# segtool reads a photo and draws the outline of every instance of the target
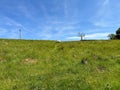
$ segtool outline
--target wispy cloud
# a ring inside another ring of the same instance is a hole
[[[6,17],[3,17],[3,21],[6,22],[4,24],[11,26],[23,27],[23,25],[10,18]]]
[[[0,28],[0,36],[2,36],[6,34],[7,32],[7,30],[3,28]]]
[[[30,27],[29,29],[23,25],[19,22],[13,19],[6,16],[1,16],[2,18],[0,20],[1,21],[0,24],[1,28],[0,29],[0,37],[7,38],[15,38],[15,39],[19,38],[19,29],[21,29],[23,33],[21,34],[25,36],[29,34],[28,33],[32,35],[34,31],[31,31]]]
[[[109,4],[110,0],[104,0],[103,2],[103,6],[107,6],[105,5]]]
[[[7,38],[18,39],[19,37],[19,32],[16,30],[11,30],[11,28],[8,32],[8,30],[4,28],[0,28],[0,37],[3,38]]]
[[[43,16],[48,19],[49,15],[48,17],[47,7],[41,2],[38,4],[40,4],[41,12],[44,12],[41,14],[45,15]]]
[[[68,2],[69,4],[68,0],[64,0],[64,12],[66,19],[68,16]]]
[[[21,17],[22,15],[25,19],[26,18],[33,20],[35,19],[35,14],[37,13],[35,8],[31,5],[27,6],[29,5],[20,4],[17,8],[19,12],[20,15],[21,13]]]
[[[74,25],[68,24],[61,24],[60,22],[60,26],[58,23],[56,26],[56,23],[51,23],[53,24],[43,24],[43,25],[38,27],[38,32],[37,30],[36,36],[43,39],[49,39],[47,38],[52,39],[58,39],[59,38],[60,40],[61,37],[65,37],[72,34],[72,35],[76,33],[78,31],[75,31],[75,27],[76,28]]]
[[[4,0],[6,4],[1,6],[0,7],[3,11],[0,11],[0,27],[5,30],[1,31],[1,35],[5,35],[5,33],[10,33],[5,36],[8,37],[10,35],[17,38],[18,36],[18,30],[21,29],[22,31],[23,38],[36,39],[56,39],[63,40],[67,38],[68,39],[79,39],[79,37],[76,37],[77,33],[80,32],[86,33],[86,39],[91,39],[106,38],[107,34],[104,32],[114,32],[114,28],[115,29],[120,26],[119,15],[120,11],[116,9],[120,7],[117,3],[118,0],[112,1],[114,0],[101,0],[97,1],[95,0],[89,1],[88,0],[89,4],[87,3],[83,0],[51,0],[50,2],[47,0],[40,0],[32,1],[26,0],[28,1],[23,0],[18,3],[17,0],[15,1],[17,2],[8,2],[8,0]],[[0,3],[1,4],[3,0]],[[11,7],[10,8],[10,9],[7,8]]]
[[[110,4],[110,0],[103,0],[98,2],[102,2],[100,6],[99,7],[101,8],[99,8],[97,13],[94,18],[93,22],[95,26],[106,27],[107,27],[113,24],[114,23],[110,21],[112,18],[112,14]]]

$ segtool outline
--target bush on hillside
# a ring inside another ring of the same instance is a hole
[[[116,34],[109,34],[108,36],[110,40],[116,39],[120,39],[120,28],[118,28],[116,32]]]

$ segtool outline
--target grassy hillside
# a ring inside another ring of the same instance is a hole
[[[43,41],[21,40],[0,40],[0,90],[120,90],[120,41],[93,41],[73,42],[65,42],[47,41]]]

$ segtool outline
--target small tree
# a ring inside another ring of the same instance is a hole
[[[120,39],[120,28],[119,28],[116,30],[116,34],[110,34],[108,35],[109,39]]]
[[[78,33],[78,35],[81,39],[82,42],[83,38],[84,36],[85,38],[85,34],[83,33]]]
[[[120,39],[120,28],[118,28],[116,32],[116,39]]]
[[[108,37],[110,40],[116,39],[116,35],[114,34],[109,34]]]

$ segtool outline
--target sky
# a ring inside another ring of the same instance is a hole
[[[44,40],[79,40],[78,33],[82,33],[86,34],[84,39],[108,39],[108,34],[113,33],[120,27],[120,1],[118,0],[0,0],[0,38],[20,39],[19,38],[19,29],[21,29],[22,35],[21,33],[22,39]]]

